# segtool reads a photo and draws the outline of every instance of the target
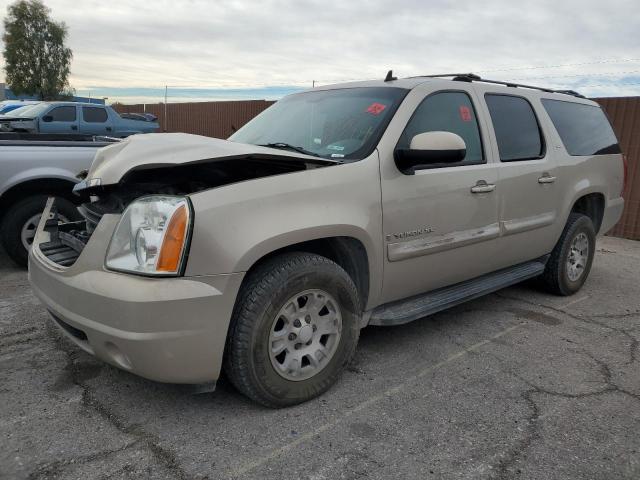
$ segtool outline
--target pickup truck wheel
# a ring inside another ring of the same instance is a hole
[[[10,258],[20,266],[27,266],[28,253],[48,197],[43,195],[38,195],[23,199],[9,206],[0,226],[2,244]],[[58,196],[56,200],[56,206],[59,214],[60,220],[64,222],[81,218],[72,202]]]
[[[294,405],[318,396],[335,383],[344,368],[352,358],[359,338],[361,308],[356,287],[347,273],[337,264],[322,256],[306,253],[287,253],[269,260],[255,270],[245,282],[238,297],[231,322],[227,342],[224,367],[226,375],[238,390],[258,403],[272,408]]]
[[[581,214],[571,213],[562,234],[549,259],[542,277],[543,284],[549,291],[555,294],[565,296],[571,295],[577,292],[585,282],[590,271],[595,252],[596,234],[591,218]]]

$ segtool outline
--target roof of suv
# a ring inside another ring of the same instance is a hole
[[[561,95],[564,99],[576,101],[580,103],[594,103],[575,91],[569,90],[554,90],[550,88],[519,84],[512,82],[499,81],[484,79],[471,73],[463,74],[432,75],[418,76],[403,78],[393,77],[390,71],[385,79],[373,80],[349,82],[316,87],[312,90],[326,90],[344,88],[379,87],[391,87],[402,88],[410,90],[420,85],[427,83],[440,83],[450,87],[452,83],[460,84],[460,82],[471,83],[477,83],[483,85],[493,85],[502,87],[506,89],[517,89],[519,94],[534,94]]]

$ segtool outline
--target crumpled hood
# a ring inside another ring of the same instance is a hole
[[[83,183],[84,187],[112,185],[119,182],[129,171],[205,161],[218,161],[252,157],[257,158],[287,160],[329,165],[339,162],[287,151],[195,135],[180,133],[134,134],[123,141],[98,150],[91,167]]]

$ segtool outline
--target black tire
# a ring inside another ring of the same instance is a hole
[[[8,255],[17,265],[25,267],[27,265],[28,251],[24,246],[21,237],[22,230],[25,224],[33,217],[43,211],[47,200],[48,196],[44,195],[34,195],[18,201],[8,207],[0,225],[1,238],[2,244]],[[65,198],[57,197],[55,204],[59,214],[70,220],[79,220],[80,216],[75,205]]]
[[[331,260],[318,255],[303,252],[283,254],[268,260],[251,272],[241,288],[233,313],[229,330],[225,354],[224,369],[227,377],[238,390],[251,399],[267,407],[276,408],[298,404],[320,395],[333,385],[352,358],[359,338],[361,309],[358,293],[353,281],[343,269]],[[279,311],[292,296],[310,289],[321,289],[331,295],[340,307],[342,319],[342,330],[335,352],[324,368],[309,379],[297,381],[289,380],[280,375],[271,363],[268,350],[270,333]]]
[[[589,274],[595,253],[596,235],[595,229],[590,218],[584,215],[576,213],[571,213],[566,224],[562,234],[550,256],[541,279],[543,286],[552,293],[563,296],[568,296],[577,292],[584,284]],[[579,277],[575,280],[570,280],[567,269],[567,263],[572,243],[577,236],[582,233],[585,234],[588,240],[588,256],[583,270]]]

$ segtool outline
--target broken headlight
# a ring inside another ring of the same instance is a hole
[[[140,198],[129,205],[124,212],[113,235],[107,252],[106,267],[112,270],[151,275],[180,275],[183,265],[193,216],[189,201],[186,197],[157,195]]]

